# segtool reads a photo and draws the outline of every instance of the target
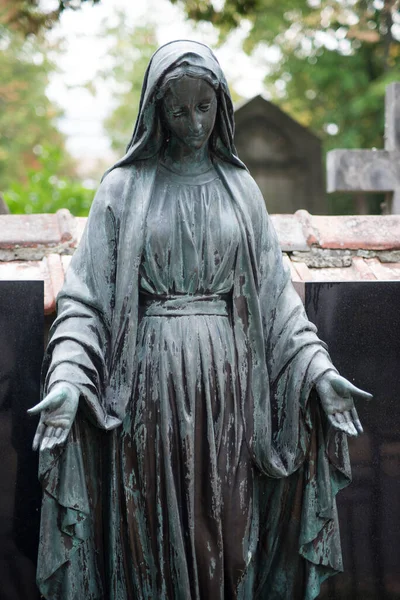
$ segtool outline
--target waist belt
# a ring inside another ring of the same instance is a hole
[[[228,307],[227,303],[229,295],[189,295],[167,296],[163,297],[157,296],[141,295],[139,302],[143,310],[143,316],[147,317],[152,316],[169,316],[211,315],[228,316]]]

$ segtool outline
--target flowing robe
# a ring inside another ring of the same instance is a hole
[[[243,598],[316,598],[321,580],[342,568],[335,493],[350,480],[346,440],[342,434],[330,432],[313,395],[314,382],[332,367],[325,345],[319,340],[290,281],[289,273],[283,268],[280,247],[257,186],[246,170],[215,158],[214,167],[230,195],[240,232],[232,289],[233,325],[242,424],[255,472],[253,538],[249,540],[249,565],[239,591]],[[64,449],[42,452],[40,470],[44,491],[38,571],[38,584],[45,598],[62,600],[125,598],[121,574],[126,566],[119,563],[118,509],[121,484],[115,464],[121,428],[134,387],[139,301],[138,276],[142,256],[146,217],[156,178],[157,156],[112,170],[102,183],[93,204],[83,238],[71,262],[58,303],[58,312],[44,362],[44,392],[48,392],[54,384],[63,380],[75,384],[81,392],[80,409]]]

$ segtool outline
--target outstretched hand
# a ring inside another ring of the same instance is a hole
[[[327,371],[316,384],[316,389],[320,399],[323,408],[329,421],[334,428],[339,430],[350,436],[356,436],[363,431],[354,403],[353,397],[358,397],[369,400],[373,397],[371,394],[356,387],[350,382],[333,371]]]
[[[33,442],[33,450],[41,450],[50,449],[57,445],[63,444],[66,440],[76,414],[78,406],[80,393],[78,388],[73,385],[66,383],[60,383],[55,385],[48,395],[39,403],[27,411],[30,415],[41,413],[40,419]]]

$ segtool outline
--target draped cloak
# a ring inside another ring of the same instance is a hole
[[[155,119],[156,107],[149,92],[165,71],[184,57],[197,65],[202,60],[214,74],[217,70],[210,50],[200,44],[181,42],[157,52],[146,75],[139,118],[126,156],[105,176],[94,201],[81,242],[72,259],[57,305],[58,315],[53,326],[43,366],[45,394],[58,382],[67,381],[78,387],[81,395],[78,413],[64,448],[41,452],[40,477],[44,488],[37,581],[42,594],[49,600],[105,600],[110,597],[109,582],[125,566],[118,564],[118,540],[115,536],[119,485],[114,453],[135,382],[135,360],[139,314],[138,272],[142,258],[146,218],[157,171],[160,147]],[[248,571],[242,579],[242,598],[291,599],[289,581],[292,577],[292,589],[301,568],[301,597],[308,600],[317,597],[321,580],[342,569],[335,495],[351,479],[345,435],[330,429],[318,405],[314,384],[328,370],[334,369],[324,344],[317,338],[315,326],[309,322],[282,262],[281,250],[258,187],[233,152],[232,131],[228,131],[231,107],[224,91],[225,128],[221,127],[212,155],[213,166],[230,196],[240,231],[232,292],[232,321],[240,394],[241,415],[247,444],[256,475],[254,494],[256,525],[249,546]]]

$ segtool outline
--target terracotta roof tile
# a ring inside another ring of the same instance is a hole
[[[359,270],[358,272],[353,265],[353,264],[349,267],[335,267],[315,269],[308,269],[311,275],[311,279],[304,279],[304,281],[327,282],[350,281],[358,281],[362,280]]]
[[[311,270],[308,267],[305,263],[301,262],[292,262],[294,268],[297,274],[297,275],[301,281],[312,281],[313,277]]]
[[[382,263],[376,258],[372,258],[370,259],[365,259],[365,261],[368,265],[370,269],[378,280],[400,280],[400,262],[394,263]]]
[[[62,253],[72,249],[76,246],[75,231],[75,221],[68,209],[63,209],[54,214],[10,215],[0,215],[0,260],[21,260],[38,259],[47,254],[54,252]]]
[[[0,280],[41,280],[43,277],[43,272],[42,261],[13,261],[11,262],[0,262]]]
[[[64,255],[62,256],[61,257],[62,265],[64,272],[64,274],[69,266],[72,256]]]
[[[279,239],[281,247],[283,251],[304,251],[308,249],[307,239],[304,233],[304,227],[296,212],[296,215],[282,214],[271,215],[271,218]]]
[[[54,301],[54,311],[55,309],[55,302],[58,294],[61,290],[62,286],[64,282],[64,275],[65,275],[62,263],[61,256],[58,254],[51,254],[43,259],[43,261],[46,261],[52,287],[52,294],[53,296],[52,301]]]
[[[355,270],[359,275],[361,280],[376,280],[377,278],[373,272],[370,268],[368,263],[365,259],[361,257],[355,256],[352,261],[352,265]]]
[[[302,281],[301,278],[296,269],[293,262],[290,259],[288,255],[284,253],[283,256],[283,261],[285,268],[289,269],[291,275],[291,279],[293,282],[297,282]]]
[[[322,248],[341,249],[360,249],[371,250],[400,249],[400,215],[388,215],[384,216],[367,215],[363,216],[310,216],[309,227],[309,233],[313,235],[313,242]]]
[[[19,280],[30,281],[35,280],[44,281],[44,314],[52,314],[55,310],[55,297],[48,265],[46,258],[40,261],[24,261],[0,262],[0,280],[11,281]]]

